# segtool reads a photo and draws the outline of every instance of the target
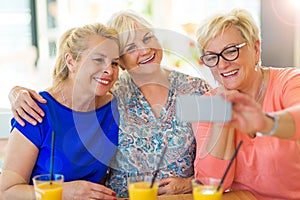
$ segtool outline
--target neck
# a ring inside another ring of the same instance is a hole
[[[108,100],[110,96],[110,94],[105,95],[101,96],[97,96],[89,94],[85,91],[83,93],[77,90],[76,89],[75,91],[73,87],[67,87],[67,83],[63,85],[59,88],[50,88],[48,91],[55,99],[63,105],[75,111],[84,112],[86,112],[94,110],[100,107],[105,104]]]
[[[265,76],[264,71],[263,69],[259,67],[259,70],[258,70],[250,76],[254,77],[250,80],[247,80],[249,81],[243,83],[243,89],[237,89],[241,92],[249,95],[254,98],[257,102],[261,101],[262,98],[264,94],[265,82]]]
[[[128,71],[128,72],[130,75],[135,84],[140,88],[144,87],[145,86],[161,86],[169,88],[170,83],[168,77],[170,73],[170,71],[165,70],[161,68],[160,69],[154,72],[148,73],[139,73],[135,71]]]

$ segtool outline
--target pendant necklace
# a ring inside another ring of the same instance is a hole
[[[264,73],[263,69],[261,69],[262,75],[262,82],[260,87],[259,92],[256,98],[256,101],[258,101],[262,94],[262,93],[264,86]]]

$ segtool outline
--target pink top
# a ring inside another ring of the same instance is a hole
[[[263,112],[275,112],[281,110],[286,110],[293,115],[296,127],[296,130],[293,137],[289,139],[280,139],[271,136],[250,138],[248,135],[236,130],[234,134],[236,135],[235,142],[237,145],[240,140],[243,140],[243,144],[224,182],[223,188],[233,190],[249,190],[255,195],[257,199],[267,200],[284,199],[300,199],[300,106],[300,70],[293,68],[270,68],[270,78],[263,105]],[[209,176],[221,178],[229,162],[228,160],[221,160],[207,154],[200,154],[202,144],[208,129],[208,123],[197,123],[192,125],[196,135],[197,147],[197,154],[195,162],[195,177]]]

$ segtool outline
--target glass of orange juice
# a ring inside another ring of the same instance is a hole
[[[64,176],[60,174],[53,174],[52,179],[51,181],[50,179],[50,174],[41,174],[43,175],[38,175],[33,177],[34,188],[35,190],[36,200],[62,200],[62,184],[64,180]]]
[[[217,191],[220,181],[220,179],[210,178],[200,178],[198,179],[194,179],[192,180],[193,190],[193,196],[194,200],[221,200],[223,192],[222,187]]]
[[[150,187],[152,182],[153,174],[151,173],[135,173],[137,174],[132,174],[128,176],[128,183],[129,199],[132,200],[157,200],[158,182],[158,178],[156,178],[154,183],[152,187]]]

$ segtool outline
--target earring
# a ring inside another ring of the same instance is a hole
[[[259,67],[258,63],[257,62],[254,69],[257,73]]]

